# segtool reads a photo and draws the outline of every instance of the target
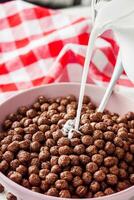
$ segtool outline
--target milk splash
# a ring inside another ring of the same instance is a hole
[[[71,127],[78,131],[79,129],[80,118],[81,114],[82,106],[85,90],[89,67],[95,43],[97,37],[107,30],[113,30],[120,47],[121,57],[122,63],[125,71],[130,79],[130,80],[134,81],[134,66],[133,68],[134,61],[133,57],[134,47],[134,0],[112,0],[109,2],[100,2],[98,5],[97,10],[97,14],[92,31],[90,37],[88,44],[85,62],[82,77],[80,90],[78,106],[76,118],[75,120],[70,127],[70,133],[71,131]],[[75,122],[75,127],[74,125]]]
[[[70,139],[72,138],[75,131],[74,127],[75,121],[76,120],[68,120],[63,127],[62,131],[63,129],[63,134],[64,136],[68,136],[69,140]],[[79,132],[78,130],[77,133],[81,134],[80,130]]]

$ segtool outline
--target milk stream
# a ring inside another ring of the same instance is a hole
[[[112,77],[109,84],[103,97],[99,106],[97,110],[97,112],[103,112],[106,107],[106,106],[113,91],[113,89],[116,83],[123,71],[123,69],[121,57],[121,52],[119,51],[115,66]]]
[[[129,78],[134,82],[134,66],[133,68],[134,62],[133,56],[134,48],[134,0],[113,0],[111,1],[99,6],[99,10],[97,10],[97,14],[93,28],[92,33],[91,31],[90,38],[88,44],[85,61],[84,66],[81,83],[78,104],[76,119],[75,119],[70,127],[70,128],[65,129],[66,133],[72,137],[72,130],[74,130],[78,131],[79,129],[80,118],[81,114],[82,106],[85,90],[89,67],[91,60],[92,55],[96,39],[100,34],[107,30],[113,30],[120,48],[121,56],[121,57],[118,62],[122,62],[124,68]],[[68,121],[65,126],[68,127]]]
[[[92,54],[93,52],[96,39],[101,31],[100,30],[100,29],[94,27],[90,35],[90,36],[87,49],[85,61],[83,71],[81,83],[80,90],[79,98],[78,103],[77,113],[76,118],[75,120],[68,120],[65,124],[62,130],[64,135],[68,135],[68,137],[70,140],[73,136],[73,131],[77,131],[80,135],[82,133],[79,130],[79,126],[81,113],[83,101],[85,90],[86,84],[88,73],[89,67],[91,60]]]
[[[84,66],[82,77],[80,89],[80,91],[78,105],[77,113],[75,121],[75,130],[77,130],[78,132],[79,126],[81,113],[83,101],[85,90],[86,83],[89,69],[89,67],[91,60],[92,54],[93,52],[96,39],[99,33],[98,31],[97,33],[97,29],[93,28],[93,30],[92,30],[88,44],[86,55]]]
[[[79,129],[80,118],[81,114],[83,100],[84,96],[87,77],[92,54],[96,38],[100,35],[100,31],[102,33],[107,30],[112,29],[116,36],[117,41],[120,47],[119,57],[118,58],[116,64],[116,68],[114,73],[120,72],[120,75],[123,70],[121,64],[123,62],[124,69],[126,65],[126,67],[125,71],[127,72],[129,78],[133,81],[134,81],[134,68],[130,65],[134,62],[132,58],[133,58],[133,53],[132,48],[134,51],[134,0],[113,0],[108,3],[103,4],[102,7],[99,8],[94,25],[89,41],[86,56],[82,78],[78,105],[77,113],[75,123],[75,130]],[[109,94],[110,96],[111,91],[110,91],[113,86],[114,82],[112,79],[109,89],[105,95]],[[99,108],[99,111],[103,111],[105,106],[103,101]],[[113,15],[113,10],[115,11]],[[124,30],[125,29],[124,33],[122,30]],[[127,53],[126,50],[126,46],[127,48]],[[131,26],[131,30],[130,32],[130,28]],[[124,29],[122,28],[125,27]],[[130,62],[131,59],[131,64]]]

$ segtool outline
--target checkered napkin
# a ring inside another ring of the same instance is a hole
[[[77,82],[81,80],[82,72],[85,56],[87,43],[90,35],[91,27],[91,19],[79,17],[78,15],[70,15],[64,14],[60,11],[55,11],[37,6],[21,1],[11,1],[11,2],[0,4],[0,103],[19,91],[41,85],[54,82],[67,82],[72,81]],[[111,32],[107,32],[97,39],[93,55],[91,64],[89,69],[88,82],[100,85],[104,85],[108,83],[112,74],[116,60],[116,56],[118,51],[118,47]],[[118,83],[124,87],[131,88],[134,86],[127,78],[124,73]]]

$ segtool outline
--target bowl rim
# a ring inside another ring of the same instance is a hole
[[[64,198],[58,197],[50,196],[36,192],[35,192],[20,185],[14,182],[2,173],[0,171],[0,177],[3,177],[1,178],[6,180],[11,184],[9,185],[14,185],[12,186],[18,188],[16,189],[22,192],[27,192],[29,196],[30,195],[33,196],[34,194],[34,197],[39,197],[43,199],[48,198],[48,197],[53,200],[66,199]],[[89,200],[93,199],[96,200],[106,200],[106,198],[115,197],[122,195],[129,192],[130,190],[134,190],[134,186],[132,186],[122,191],[114,193],[114,194],[109,195],[101,197],[91,198],[79,198],[84,200],[86,199]],[[70,199],[77,200],[78,200],[78,198],[65,198],[67,199],[72,200]],[[3,182],[5,182],[4,180]]]
[[[8,98],[1,103],[0,102],[0,106],[1,106],[11,100],[17,97],[22,94],[26,93],[40,89],[48,87],[51,87],[60,86],[58,85],[63,86],[79,86],[80,88],[80,82],[61,82],[57,83],[51,83],[39,86],[31,87],[33,88],[26,89],[19,91],[20,90],[16,91],[18,93],[16,94],[15,94],[12,96]],[[98,88],[104,92],[105,92],[107,87],[98,85],[90,84],[91,83],[86,83],[86,87],[84,88],[88,87],[97,89]],[[113,94],[121,96],[122,98],[124,97],[125,99],[129,99],[128,100],[133,102],[134,104],[134,100],[131,98],[127,96],[126,96],[118,91],[118,89],[116,92],[116,89],[113,89],[113,91],[111,95],[113,95]]]
[[[29,196],[30,195],[33,196],[37,198],[39,197],[43,199],[48,198],[48,197],[53,200],[63,199],[65,198],[58,197],[50,196],[43,194],[35,192],[20,185],[14,182],[6,176],[1,172],[0,173],[0,178],[2,178],[3,182],[9,182],[10,184],[11,185],[16,188],[22,192],[27,192]],[[22,91],[18,91],[18,93],[11,97],[10,97],[6,100],[0,104],[0,107],[9,101],[13,99],[22,94],[27,93],[31,91],[37,90],[42,88],[58,86],[60,85],[65,86],[69,85],[71,86],[75,85],[76,86],[80,86],[80,83],[70,82],[61,82],[59,83],[55,83],[47,84],[28,89]],[[106,198],[115,197],[122,195],[132,190],[134,190],[134,186],[132,186],[122,191],[109,195],[101,197],[91,198],[80,198],[84,200],[85,199],[92,200],[90,199],[99,200],[106,200]],[[94,89],[98,88],[104,91],[105,91],[106,88],[104,87],[90,84],[86,84],[87,87],[96,88]],[[130,101],[132,101],[134,102],[132,99],[125,96],[116,91],[113,92],[118,95],[119,95],[123,98],[124,97]],[[79,199],[71,198],[67,198],[65,199],[69,199],[77,200]]]

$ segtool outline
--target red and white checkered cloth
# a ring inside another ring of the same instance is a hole
[[[22,90],[48,83],[63,81],[81,81],[82,69],[84,62],[87,44],[91,29],[91,19],[72,15],[66,15],[59,11],[55,11],[37,6],[21,1],[11,1],[11,2],[0,4],[0,103],[20,90]],[[114,66],[118,49],[118,46],[115,41],[111,32],[104,33],[104,35],[97,39],[89,71],[88,82],[100,85],[104,85],[109,82]],[[134,86],[127,78],[125,74],[123,74],[118,82],[122,86],[131,88]]]

